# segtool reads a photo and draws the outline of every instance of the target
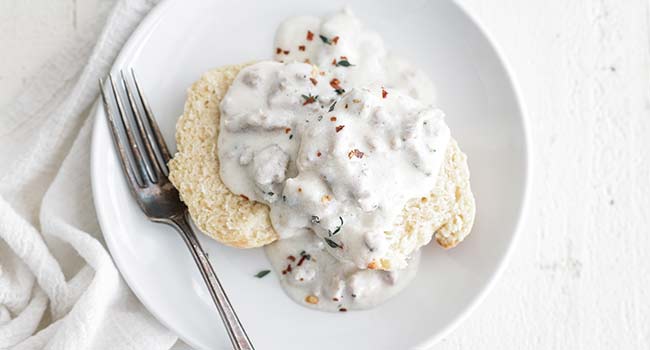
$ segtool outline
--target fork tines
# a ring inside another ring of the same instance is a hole
[[[118,151],[121,165],[132,188],[141,188],[158,183],[168,175],[167,163],[170,159],[170,155],[156,121],[137,80],[133,69],[131,69],[131,78],[136,89],[132,89],[122,70],[119,75],[120,83],[116,84],[113,74],[109,74],[110,89],[112,98],[109,99],[104,89],[104,81],[99,80],[100,90],[113,140]],[[123,104],[123,95],[128,101],[128,105]],[[119,120],[115,116],[115,109],[119,115]],[[116,107],[112,108],[112,101]]]

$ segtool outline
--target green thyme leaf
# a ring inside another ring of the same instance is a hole
[[[332,43],[330,39],[322,35],[319,35],[320,39],[326,44],[331,45]]]
[[[340,222],[341,222],[339,226],[336,227],[334,231],[329,231],[328,229],[329,236],[333,236],[340,232],[341,229],[344,223],[344,222],[341,216],[339,216]]]
[[[262,270],[258,272],[258,273],[254,276],[258,278],[262,278],[264,277],[271,272],[269,271],[271,270]]]
[[[348,67],[353,66],[355,65],[351,64],[348,60],[341,60],[337,62],[336,65],[337,66]]]
[[[330,239],[326,237],[324,239],[327,244],[332,248],[340,248],[342,249],[343,247],[337,243]]]

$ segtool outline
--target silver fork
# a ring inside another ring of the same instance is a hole
[[[115,112],[104,90],[104,81],[99,81],[102,98],[112,136],[129,189],[142,210],[151,221],[168,224],[177,229],[190,251],[193,258],[199,269],[214,302],[225,325],[234,350],[254,349],[206,255],[189,223],[187,206],[180,200],[178,192],[169,180],[167,164],[170,159],[170,154],[152,112],[136,79],[134,72],[131,68],[131,75],[135,90],[131,89],[123,71],[120,71],[120,85],[128,101],[128,111],[123,101],[117,85],[111,73],[108,78],[113,99],[117,108],[119,120],[115,118]],[[134,120],[137,127],[135,131],[129,116]],[[140,145],[144,146],[144,153]],[[147,118],[143,119],[142,114]]]

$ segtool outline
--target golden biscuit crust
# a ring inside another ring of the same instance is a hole
[[[182,200],[187,204],[191,217],[200,230],[209,236],[224,244],[240,248],[260,247],[275,241],[278,237],[270,222],[268,206],[231,193],[220,179],[217,146],[220,116],[219,104],[240,70],[249,64],[221,67],[207,72],[190,87],[183,114],[178,121],[176,129],[177,152],[169,164],[171,181],[178,189]],[[379,269],[392,270],[404,267],[413,252],[434,238],[444,248],[454,247],[468,235],[474,222],[475,204],[469,181],[469,172],[466,155],[461,152],[456,141],[452,139],[447,147],[445,161],[441,169],[435,189],[427,196],[408,201],[401,215],[397,218],[392,230],[384,233],[393,240],[389,254],[374,265]]]

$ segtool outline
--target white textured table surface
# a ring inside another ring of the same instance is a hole
[[[646,0],[578,0],[574,1],[462,0],[462,4],[474,15],[495,40],[508,61],[519,83],[529,122],[534,170],[529,206],[517,247],[503,278],[471,317],[435,349],[650,349],[650,3]],[[78,40],[89,51],[113,1],[89,0],[1,0],[0,5],[0,109],[14,98],[32,74],[51,57]]]

